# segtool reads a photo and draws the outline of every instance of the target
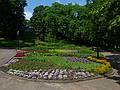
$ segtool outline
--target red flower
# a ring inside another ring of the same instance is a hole
[[[25,56],[25,52],[21,51],[17,51],[17,55],[16,53],[15,57],[24,57]]]

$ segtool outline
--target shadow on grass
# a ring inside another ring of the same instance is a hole
[[[0,39],[0,48],[11,49],[15,49],[19,47],[20,48],[25,47],[29,47],[33,45],[34,45],[34,41],[27,41],[19,40],[19,42],[18,44],[18,40],[12,40]]]

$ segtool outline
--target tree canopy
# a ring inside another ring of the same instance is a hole
[[[120,27],[120,8],[119,4],[120,4],[119,0],[85,0],[87,1],[87,5],[83,6],[81,6],[77,4],[74,5],[70,3],[66,5],[65,5],[58,3],[57,2],[52,4],[52,6],[45,6],[41,5],[35,8],[34,11],[33,15],[30,21],[32,25],[36,35],[36,37],[44,41],[48,40],[46,41],[53,40],[51,41],[63,39],[69,41],[81,44],[93,45],[95,46],[96,45],[96,41],[99,40],[99,45],[102,47],[112,47],[110,48],[119,47],[120,45],[120,37],[119,39],[120,33],[119,29]]]
[[[0,16],[0,37],[3,37],[12,39],[16,39],[17,35],[16,37],[16,33],[19,29],[20,33],[21,34],[22,34],[22,30],[24,26],[23,22],[24,20],[24,8],[26,5],[26,0],[0,0],[0,13],[1,11]]]

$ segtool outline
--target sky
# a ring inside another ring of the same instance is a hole
[[[50,6],[52,3],[57,2],[64,4],[71,3],[76,3],[81,5],[85,5],[86,4],[86,0],[27,0],[27,6],[25,8],[25,12],[24,13],[27,20],[28,18],[28,20],[32,17],[33,9],[37,6],[42,5],[44,5],[47,6],[45,5]]]

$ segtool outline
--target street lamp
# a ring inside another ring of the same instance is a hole
[[[19,50],[19,29],[17,32],[17,36],[18,48]]]
[[[96,31],[96,55],[98,59],[99,57],[99,33],[100,27],[98,25],[98,29]]]

